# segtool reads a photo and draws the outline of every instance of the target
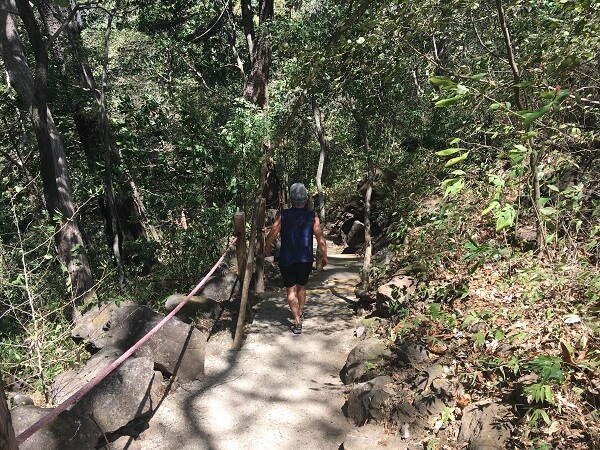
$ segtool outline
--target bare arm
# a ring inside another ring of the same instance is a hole
[[[325,267],[327,263],[327,252],[326,241],[320,225],[319,217],[316,214],[315,217],[313,227],[313,233],[316,239],[320,255],[321,263],[321,267]]]
[[[279,214],[278,214],[267,236],[265,243],[265,256],[270,258],[271,254],[271,248],[275,239],[276,239],[281,230],[281,218]]]

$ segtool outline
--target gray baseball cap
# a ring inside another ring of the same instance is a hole
[[[292,202],[302,202],[308,200],[308,192],[305,186],[301,183],[293,183],[290,188],[289,191]]]

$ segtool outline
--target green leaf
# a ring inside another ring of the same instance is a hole
[[[444,167],[449,167],[458,163],[466,159],[469,153],[468,151],[463,154],[457,157],[450,159],[452,160],[447,161]]]
[[[454,148],[449,148],[439,151],[435,153],[438,156],[448,156],[456,153],[460,151],[466,150],[465,148],[453,147]]]
[[[520,111],[519,113],[524,120],[524,125],[527,126],[540,117],[547,113],[550,109],[552,105],[548,104],[539,109],[535,111]]]
[[[478,81],[487,76],[487,73],[476,73],[478,74],[474,74],[471,78],[476,81]]]
[[[480,346],[482,346],[485,342],[485,335],[481,332],[477,332],[472,335],[475,342]]]
[[[498,232],[513,225],[516,216],[516,212],[513,207],[513,206],[509,204],[505,204],[497,218],[496,225],[496,231]]]
[[[452,178],[450,179],[445,179],[442,183],[446,188],[444,193],[444,197],[451,196],[458,193],[464,187],[465,183],[463,178]]]
[[[457,103],[461,98],[463,96],[459,95],[455,95],[455,96],[447,98],[446,98],[435,103],[436,108],[437,107],[443,107]]]
[[[459,95],[463,95],[468,93],[469,91],[469,89],[465,86],[461,84],[458,84],[456,88],[456,93]]]
[[[452,87],[456,85],[457,84],[448,78],[442,76],[438,77],[434,76],[435,77],[430,77],[430,82],[435,85],[447,88]]]
[[[481,214],[484,215],[485,215],[491,211],[492,210],[496,208],[500,205],[498,201],[494,200],[488,206],[488,207],[483,210]]]
[[[540,208],[540,212],[542,215],[549,216],[556,214],[558,212],[555,208],[551,207],[542,207],[544,208]]]
[[[461,140],[461,138],[454,138],[449,142],[451,146],[452,145],[459,143]]]
[[[528,151],[527,147],[524,146],[520,144],[515,144],[515,149],[521,152],[526,153]]]
[[[466,175],[466,172],[462,170],[458,169],[451,171],[452,176],[453,175],[460,176]]]

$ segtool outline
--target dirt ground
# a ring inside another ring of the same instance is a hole
[[[145,450],[182,449],[238,450],[303,448],[312,449],[337,449],[354,425],[343,416],[342,407],[345,401],[345,389],[338,376],[347,355],[356,342],[354,335],[356,324],[352,311],[343,297],[354,299],[353,291],[358,279],[358,261],[355,255],[344,255],[332,247],[329,251],[329,263],[324,271],[311,277],[308,287],[308,297],[302,335],[295,335],[290,331],[291,319],[283,288],[263,295],[241,351],[225,350],[216,355],[206,356],[206,380],[181,386],[164,400],[150,422],[150,427],[135,443]]]

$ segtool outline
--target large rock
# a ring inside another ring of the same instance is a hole
[[[162,387],[162,375],[154,370],[154,362],[147,358],[130,358],[124,362],[81,399],[71,410],[82,415],[92,415],[104,433],[114,432],[132,420],[145,415],[154,409],[160,399]],[[70,397],[119,357],[122,353],[115,349],[105,348],[92,357],[79,371],[72,370],[61,373],[54,382],[51,393],[54,402],[58,404],[63,402]]]
[[[176,317],[185,322],[199,316],[206,319],[215,319],[218,317],[222,310],[218,302],[212,299],[201,296],[192,296],[181,309],[177,312]],[[181,303],[185,300],[186,296],[181,294],[172,294],[165,300],[165,308],[168,314],[172,311]]]
[[[365,242],[365,231],[364,224],[357,220],[353,222],[352,226],[347,235],[346,240],[346,245],[350,248],[356,248],[363,245]]]
[[[203,378],[206,340],[206,336],[197,329],[183,322],[176,318],[172,318],[163,325],[158,332],[147,341],[133,354],[137,357],[148,357],[154,361],[157,369],[169,375],[176,374],[180,382],[184,383],[190,381]],[[107,345],[125,352],[157,325],[164,317],[143,306],[125,306],[114,311],[111,317],[111,326],[107,333]]]
[[[349,384],[357,382],[368,370],[368,364],[378,364],[391,355],[390,351],[385,344],[375,338],[370,338],[358,343],[349,353],[346,363],[340,372],[340,377],[344,384]]]
[[[349,396],[347,404],[346,413],[347,417],[353,421],[356,425],[361,426],[371,420],[380,420],[385,417],[384,408],[385,404],[393,397],[394,393],[393,378],[386,376],[381,376],[367,382],[356,384]]]
[[[55,404],[60,404],[70,397],[117,359],[124,353],[114,348],[106,348],[101,350],[90,358],[81,368],[68,370],[57,375],[50,391],[50,396]]]
[[[113,301],[99,306],[95,306],[85,313],[82,317],[76,324],[71,333],[71,336],[76,339],[87,340],[94,348],[101,349],[106,345],[106,332],[109,328],[113,311],[119,308]],[[132,305],[132,302],[123,302],[120,306],[125,306]]]
[[[506,448],[507,441],[510,437],[511,412],[509,406],[488,402],[478,402],[469,405],[464,409],[458,438],[459,442],[469,442],[469,449],[478,450],[501,450]]]
[[[201,296],[219,302],[228,301],[234,293],[234,288],[239,292],[239,283],[236,283],[238,278],[236,274],[232,272],[227,272],[222,275],[211,277],[200,292]]]
[[[63,412],[49,424],[36,432],[19,446],[19,450],[94,450],[102,434],[101,431],[91,418],[68,410]],[[50,408],[42,408],[34,406],[18,406],[11,411],[15,432],[17,436],[53,410]]]
[[[377,290],[376,303],[379,311],[389,315],[394,312],[394,308],[400,305],[404,305],[415,291],[417,286],[417,281],[414,277],[408,276],[393,277],[390,281],[380,286]]]
[[[72,408],[73,412],[92,417],[97,424],[104,433],[111,433],[126,425],[134,419],[145,416],[156,408],[160,399],[162,384],[162,375],[154,370],[154,363],[149,358],[134,358],[127,360],[110,374],[87,394]]]
[[[397,357],[398,362],[408,365],[417,365],[430,362],[429,353],[424,345],[417,341],[405,340],[400,343],[394,350],[394,352]]]

